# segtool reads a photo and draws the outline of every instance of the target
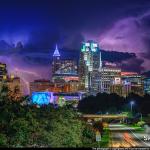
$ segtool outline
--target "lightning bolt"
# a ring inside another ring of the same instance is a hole
[[[41,76],[34,72],[20,69],[16,68],[14,70],[17,74],[18,72],[21,73],[25,73],[33,75],[37,77],[41,77]]]
[[[30,75],[33,77],[40,78],[41,78],[41,76],[35,72],[26,70],[20,69],[16,67],[15,67],[13,72],[16,76],[20,77],[21,81],[21,85],[22,91],[25,91],[22,93],[27,94],[31,93],[30,92],[29,83],[28,78],[27,80],[24,76],[25,74]]]
[[[20,87],[24,87],[24,89],[27,89],[27,93],[30,93],[29,82],[24,77],[21,77],[21,79],[23,84],[23,86]],[[24,86],[25,85],[25,86]],[[22,89],[23,90],[23,89]]]

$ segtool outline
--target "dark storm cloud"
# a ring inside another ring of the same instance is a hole
[[[122,62],[123,69],[138,71],[146,69],[149,69],[150,47],[150,25],[149,21],[150,17],[150,0],[123,0],[125,1],[117,0],[63,0],[21,0],[1,0],[0,7],[0,17],[1,15],[0,24],[0,61],[8,63],[9,72],[13,72],[16,73],[18,69],[19,75],[24,81],[26,83],[37,78],[49,78],[51,74],[50,67],[52,56],[56,42],[60,50],[61,56],[67,58],[69,57],[77,59],[82,41],[94,39],[99,42],[101,49],[112,50],[126,53],[120,53],[108,52],[104,52],[106,60],[111,60],[108,58],[112,58],[112,61],[117,61]],[[136,56],[132,54],[128,54],[127,52],[136,53]],[[109,57],[113,55],[115,57]]]
[[[144,60],[144,62],[140,64],[146,69],[150,69],[149,63],[150,49],[150,28],[149,23],[150,15],[150,11],[147,11],[137,16],[124,17],[113,23],[112,27],[111,27],[100,35],[99,35],[94,39],[98,39],[99,42],[102,47],[102,48],[110,50],[116,50],[122,52],[127,52],[136,53],[136,54],[139,60],[140,59]],[[85,38],[90,39],[91,37],[95,37],[93,35],[89,35]],[[142,66],[139,66],[139,70],[141,67]]]
[[[145,51],[141,52],[141,56],[145,58],[146,59],[150,59],[150,37],[146,37],[148,36],[144,37],[143,36],[143,41],[145,44],[147,48],[147,49],[146,53]]]
[[[34,48],[32,49],[38,49],[36,50],[40,49],[42,52],[42,49],[47,49],[55,45],[53,44],[55,43],[59,43],[60,39],[60,37],[59,33],[54,31],[55,32],[41,31],[33,31],[35,32],[31,32],[29,37],[29,41],[31,41],[26,45],[25,46],[25,47],[30,49]]]
[[[140,73],[142,72],[140,71],[144,71],[144,67],[142,67],[142,65],[144,62],[144,60],[142,59],[137,58],[135,57],[136,58],[131,58],[127,60],[123,61],[122,61],[121,65],[122,63],[122,69],[125,71],[132,71],[130,72],[134,71]]]
[[[84,36],[80,33],[75,33],[75,32],[72,34],[67,34],[66,38],[65,36],[64,39],[63,47],[68,49],[73,50],[73,49],[79,51],[81,47],[81,45],[84,40]]]
[[[150,13],[148,11],[148,13],[144,15],[141,19],[141,23],[144,27],[146,30],[146,28],[149,29],[150,27]]]
[[[141,19],[141,22],[142,26],[141,24],[143,31],[142,29],[143,33],[142,38],[144,44],[146,48],[146,49],[141,52],[141,56],[145,58],[146,59],[150,59],[150,12],[148,13]]]

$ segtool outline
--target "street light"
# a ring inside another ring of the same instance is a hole
[[[132,114],[133,106],[135,103],[134,101],[133,101],[130,102],[131,108],[131,112]]]
[[[141,117],[141,122],[143,120],[142,117],[142,113],[139,113]]]

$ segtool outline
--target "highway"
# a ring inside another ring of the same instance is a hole
[[[150,134],[149,134],[144,131],[145,132],[141,132],[135,131],[135,128],[129,127],[125,125],[119,124],[110,124],[109,127],[111,132],[110,136],[111,136],[110,140],[109,147],[114,148],[120,148],[118,147],[122,148],[137,147],[150,147],[150,140],[148,141],[144,141],[144,136],[150,136]]]

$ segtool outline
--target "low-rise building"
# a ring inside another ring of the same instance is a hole
[[[121,78],[123,82],[123,95],[124,97],[128,96],[129,93],[132,93],[142,96],[144,95],[144,80],[143,76],[142,76],[135,72],[121,72]]]
[[[54,87],[54,83],[50,82],[50,80],[40,79],[38,80],[34,80],[36,81],[30,82],[29,88],[30,86],[30,94],[31,96],[32,92],[43,91],[47,91],[50,89],[48,88]]]
[[[113,81],[116,81],[114,80],[121,77],[121,70],[120,68],[112,67],[103,67],[102,69],[101,67],[100,74],[100,88],[99,86],[101,94],[102,92],[109,93],[107,94],[111,93],[111,85],[113,85]]]
[[[79,83],[78,80],[71,80],[69,79],[66,81],[62,79],[58,79],[58,80],[55,81],[57,82],[50,82],[50,80],[35,80],[34,82],[30,82],[30,94],[31,96],[32,92],[44,91],[57,92],[66,92],[70,93],[73,92],[77,92],[79,87]]]
[[[146,94],[150,94],[150,77],[146,77],[144,80],[144,93]]]

